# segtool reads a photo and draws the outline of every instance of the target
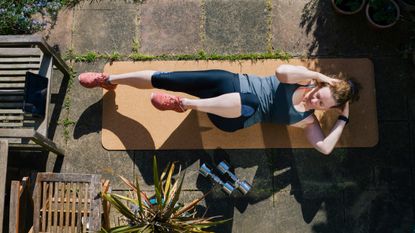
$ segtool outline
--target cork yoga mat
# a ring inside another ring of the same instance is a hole
[[[171,111],[159,111],[150,104],[150,93],[162,90],[150,89],[142,90],[120,85],[114,91],[103,91],[103,102],[102,141],[104,148],[111,150],[148,150],[159,149],[163,150],[182,149],[214,149],[218,148],[229,149],[266,148],[308,148],[312,147],[306,139],[302,129],[282,125],[264,124],[258,124],[248,128],[231,133],[220,131],[209,120],[206,114],[194,111],[188,111],[184,113],[178,113]],[[336,147],[371,147],[376,145],[378,141],[378,133],[373,63],[367,59],[315,59],[307,60],[293,59],[288,61],[272,60],[231,62],[227,61],[160,61],[138,62],[116,62],[105,65],[104,72],[111,74],[117,74],[149,69],[150,70],[167,71],[221,69],[237,73],[250,73],[262,76],[274,74],[277,66],[284,63],[296,65],[302,65],[314,70],[327,74],[336,73],[342,71],[352,76],[360,82],[363,87],[359,101],[351,105],[350,122],[346,127]],[[325,112],[316,112],[324,132],[328,133],[338,116],[337,112],[332,110]],[[196,98],[183,93],[174,93],[178,95]]]

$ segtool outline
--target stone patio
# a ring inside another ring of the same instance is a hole
[[[136,174],[142,177],[140,184],[144,190],[150,190],[153,183],[151,166],[153,154],[157,156],[161,168],[170,161],[177,161],[187,172],[184,185],[185,201],[211,190],[211,183],[198,175],[199,164],[227,159],[238,175],[252,183],[253,190],[246,196],[236,194],[229,198],[219,190],[215,190],[205,200],[208,216],[222,215],[233,220],[214,229],[215,232],[232,232],[331,233],[335,232],[360,233],[411,233],[415,231],[415,193],[414,189],[415,169],[415,88],[414,65],[402,56],[401,49],[409,37],[408,25],[402,21],[390,30],[374,31],[368,26],[363,12],[348,17],[337,15],[331,8],[330,1],[301,0],[148,0],[141,3],[130,3],[120,0],[103,0],[90,4],[85,2],[72,9],[62,12],[55,27],[48,32],[48,41],[63,53],[71,47],[76,54],[91,51],[102,53],[118,52],[126,55],[134,50],[134,41],[138,43],[138,52],[152,55],[167,54],[190,54],[203,50],[209,53],[227,54],[267,52],[269,48],[284,51],[297,56],[322,57],[367,57],[374,61],[379,131],[379,144],[373,148],[336,149],[329,157],[310,149],[207,150],[177,151],[106,151],[101,144],[102,91],[98,89],[85,90],[76,80],[64,95],[55,96],[55,122],[61,122],[66,118],[72,121],[67,136],[61,123],[52,129],[55,142],[64,147],[67,153],[63,161],[57,165],[55,155],[44,156],[17,154],[10,161],[11,166],[28,170],[91,173],[98,173],[111,180],[112,189],[118,191],[127,189],[115,175],[119,174],[131,178]],[[99,60],[93,63],[71,63],[77,74],[86,71],[102,71],[106,61]],[[38,164],[35,168],[21,164],[22,157],[27,160],[24,164]],[[69,101],[69,109],[61,107],[65,101]],[[55,82],[59,84],[62,78],[57,74]]]

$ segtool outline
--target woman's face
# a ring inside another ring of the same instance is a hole
[[[307,109],[326,110],[327,110],[336,105],[336,102],[332,95],[330,88],[327,86],[325,87],[319,88],[315,88],[306,94],[303,99],[304,104]]]

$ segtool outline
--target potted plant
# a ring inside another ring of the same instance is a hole
[[[225,222],[229,220],[213,221],[220,216],[210,217],[197,217],[195,208],[197,204],[205,198],[206,194],[199,198],[194,200],[188,204],[184,205],[179,202],[184,176],[179,174],[179,178],[173,183],[172,176],[175,168],[174,163],[168,166],[159,177],[156,157],[154,157],[153,164],[154,188],[154,196],[149,196],[140,189],[137,178],[135,184],[120,175],[121,180],[130,187],[134,192],[132,197],[108,193],[101,194],[102,198],[107,201],[122,215],[125,224],[108,229],[102,229],[101,233],[121,233],[146,232],[150,233],[155,232],[198,232],[203,233],[205,229]]]
[[[333,8],[335,9],[335,11],[341,14],[347,15],[351,15],[356,13],[363,9],[364,6],[366,2],[366,0],[331,0]]]
[[[415,0],[397,0],[398,4],[400,5],[403,10],[408,11],[415,11]]]
[[[397,3],[393,0],[369,0],[369,1],[366,7],[366,16],[369,22],[374,28],[383,29],[391,27],[396,24],[400,16],[400,9]]]

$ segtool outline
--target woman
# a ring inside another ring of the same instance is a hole
[[[324,154],[330,154],[339,139],[344,128],[348,121],[349,113],[349,102],[358,98],[358,84],[346,79],[332,78],[301,66],[281,65],[276,70],[276,74],[272,76],[263,78],[253,75],[237,74],[222,70],[162,72],[148,70],[115,75],[110,75],[99,73],[83,73],[78,78],[82,86],[89,88],[100,87],[110,90],[115,89],[118,84],[127,85],[142,89],[155,88],[188,93],[201,99],[191,99],[160,93],[153,93],[151,97],[152,104],[159,110],[170,110],[181,112],[191,109],[207,113],[212,123],[220,129],[228,132],[232,132],[252,125],[259,122],[269,122],[303,128],[309,142],[319,151]],[[331,108],[338,108],[341,114],[329,134],[325,137],[313,110],[327,110]]]

